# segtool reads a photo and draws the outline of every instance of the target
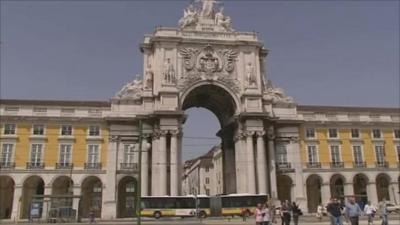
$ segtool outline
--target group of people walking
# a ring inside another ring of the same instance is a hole
[[[375,219],[376,214],[379,214],[381,221],[381,225],[388,225],[388,212],[385,200],[380,203],[378,209],[373,205],[369,201],[364,207],[364,211],[360,208],[359,204],[357,204],[354,197],[349,197],[347,202],[343,204],[335,198],[331,198],[329,202],[326,207],[327,213],[330,218],[331,225],[343,225],[342,216],[344,215],[345,220],[352,225],[359,225],[359,219],[361,215],[366,215],[368,220],[368,225],[373,225],[374,217]]]
[[[294,225],[298,225],[299,216],[303,215],[302,211],[301,210],[298,205],[294,202],[292,204],[287,200],[282,202],[280,207],[276,209],[274,205],[263,204],[259,203],[257,206],[255,213],[256,225],[271,225],[272,223],[276,223],[276,217],[280,215],[281,221],[281,225],[290,225],[291,220],[293,217],[293,221]]]

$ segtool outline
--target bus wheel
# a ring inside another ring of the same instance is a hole
[[[153,216],[155,217],[153,218],[159,219],[161,216],[161,212],[157,211],[155,212],[154,212]]]
[[[206,218],[207,217],[207,213],[206,215],[205,211],[200,211],[198,216],[200,217],[198,218]]]

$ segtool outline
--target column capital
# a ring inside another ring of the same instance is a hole
[[[239,130],[239,132],[238,130],[234,136],[234,141],[237,141],[243,139],[245,136],[243,131],[241,130]]]
[[[267,133],[264,131],[256,131],[256,136],[258,137],[262,137]]]
[[[298,143],[299,141],[299,137],[295,136],[291,136],[293,137],[290,137],[290,142],[293,143]]]
[[[119,142],[120,140],[120,136],[118,135],[109,135],[109,142]]]
[[[245,131],[244,134],[245,137],[251,137],[257,132],[253,131]]]
[[[272,140],[276,138],[274,128],[273,126],[269,126],[267,129],[266,133],[268,138],[268,139]]]
[[[173,136],[181,136],[182,134],[183,133],[179,130],[169,130],[169,133]]]

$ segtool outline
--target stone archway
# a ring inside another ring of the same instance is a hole
[[[29,217],[30,211],[30,207],[33,195],[43,195],[44,193],[44,182],[42,178],[38,176],[31,176],[25,180],[23,184],[22,203],[22,207],[21,218],[25,219]],[[42,212],[38,213],[41,215]]]
[[[13,205],[14,192],[15,184],[14,180],[11,177],[7,176],[0,176],[0,220],[3,219],[7,219],[11,218],[11,214]]]
[[[92,176],[86,178],[85,179],[82,183],[81,188],[81,194],[82,196],[80,204],[80,212],[82,217],[88,217],[91,210],[92,211],[93,211],[96,217],[101,217],[102,209],[102,193],[103,185],[101,181],[98,177]]]
[[[366,203],[368,200],[367,190],[367,186],[369,181],[367,176],[365,174],[361,174],[361,173],[354,176],[353,181],[354,194],[357,202],[361,202]]]
[[[278,175],[277,177],[277,181],[278,199],[281,201],[289,200],[290,203],[292,200],[292,190],[293,182],[291,178],[289,176],[285,175]]]
[[[332,176],[330,180],[330,189],[331,197],[333,197],[339,199],[344,200],[344,191],[345,177],[340,174],[336,174]]]
[[[119,181],[118,186],[118,192],[117,217],[119,218],[134,217],[135,215],[135,206],[136,198],[137,184],[137,180],[134,178],[130,176],[126,176]]]
[[[234,135],[239,125],[234,117],[238,109],[235,97],[228,89],[209,83],[205,83],[201,85],[195,85],[186,92],[182,94],[182,98],[181,107],[183,111],[193,107],[202,107],[212,112],[217,118],[220,124],[221,128],[217,135],[221,140],[221,145],[223,156],[223,175],[224,193],[236,193],[236,173],[235,150]]]
[[[376,186],[378,201],[382,201],[384,199],[389,201],[391,200],[390,197],[389,189],[390,183],[390,177],[386,174],[380,173],[376,178]]]
[[[322,202],[321,193],[322,179],[320,176],[313,174],[308,177],[306,181],[307,193],[308,208],[308,212],[313,213],[311,212],[316,212],[319,204],[323,204]]]
[[[56,196],[65,195],[72,195],[73,193],[73,182],[71,178],[67,176],[60,176],[55,179],[54,180],[52,184],[52,195],[58,195]],[[73,199],[71,198],[63,198],[60,197],[52,199],[51,206],[52,208],[63,207],[72,207],[73,203]]]

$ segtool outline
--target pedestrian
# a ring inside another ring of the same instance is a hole
[[[341,205],[339,201],[335,198],[331,198],[331,201],[328,203],[327,208],[327,212],[330,218],[331,224],[332,225],[343,225],[342,219],[341,216]]]
[[[361,215],[362,211],[358,204],[356,204],[355,199],[354,197],[349,197],[348,202],[345,204],[346,220],[350,220],[351,225],[359,225],[359,216]]]
[[[292,214],[294,225],[298,225],[299,216],[303,215],[302,211],[301,210],[298,205],[294,202],[293,202],[291,207],[292,209]]]
[[[368,201],[366,205],[364,207],[364,212],[367,216],[368,220],[368,225],[373,225],[373,220],[376,213],[376,209],[377,210],[375,206],[369,201]]]
[[[263,221],[265,212],[264,213],[263,206],[261,203],[258,203],[256,208],[255,215],[256,225],[263,225]]]
[[[89,213],[89,217],[90,223],[95,223],[95,214],[93,209],[91,209]]]
[[[264,204],[263,211],[264,215],[263,220],[263,225],[270,225],[271,221],[271,212],[268,204]]]
[[[322,219],[323,213],[323,208],[321,204],[319,204],[317,208],[317,211],[316,216],[319,221],[323,220]]]
[[[384,198],[379,205],[379,212],[381,220],[381,225],[388,225],[388,213],[386,201]]]
[[[282,216],[281,217],[284,225],[290,225],[291,219],[291,205],[288,200],[285,200],[285,203],[284,201],[281,207],[281,212]]]

